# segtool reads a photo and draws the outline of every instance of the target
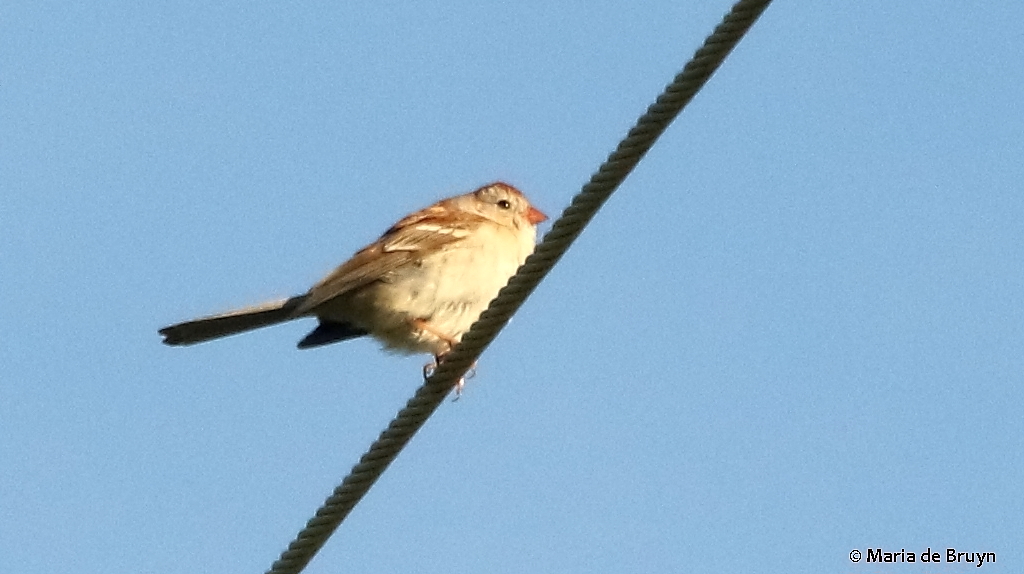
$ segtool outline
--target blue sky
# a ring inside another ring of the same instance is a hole
[[[879,566],[849,562],[851,549],[986,551],[999,556],[984,572],[1021,571],[1024,533],[1024,192],[1024,5],[1009,0],[968,5],[871,1],[774,4],[622,187],[485,355],[460,401],[443,405],[331,539],[306,572],[874,572]],[[155,331],[165,324],[303,290],[407,212],[496,179],[517,184],[541,210],[556,216],[729,8],[724,2],[454,3],[42,3],[8,4],[0,21],[0,323],[0,553],[9,572],[264,572],[419,384],[423,357],[390,357],[368,340],[299,352],[294,345],[312,325],[298,323],[189,348],[163,347]],[[925,572],[917,564],[888,566],[882,571]]]

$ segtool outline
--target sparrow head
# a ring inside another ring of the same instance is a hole
[[[480,188],[468,195],[472,198],[475,209],[479,214],[498,223],[518,228],[524,223],[533,226],[548,219],[546,215],[531,205],[524,195],[517,188],[502,182],[496,182]]]

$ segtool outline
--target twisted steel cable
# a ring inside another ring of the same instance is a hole
[[[319,509],[266,574],[296,574],[301,572],[334,531],[458,382],[580,234],[586,225],[683,108],[700,89],[767,7],[771,0],[741,0],[735,5],[682,70],[643,115],[566,209],[531,255],[457,345],[443,360]]]

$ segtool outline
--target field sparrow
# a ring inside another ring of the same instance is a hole
[[[380,340],[386,349],[404,353],[431,353],[438,359],[456,344],[535,247],[536,225],[548,218],[530,204],[523,194],[508,184],[497,182],[463,195],[446,199],[401,219],[373,243],[365,247],[303,295],[176,324],[159,330],[168,345],[189,345],[304,317],[316,317],[320,324],[297,344],[299,348],[309,348],[368,335]]]

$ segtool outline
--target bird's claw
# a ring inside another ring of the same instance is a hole
[[[474,362],[467,371],[454,385],[455,395],[453,402],[460,399],[467,380],[476,377],[476,362]],[[429,379],[435,372],[444,355],[434,356],[434,360],[428,363],[423,366],[423,374],[424,380]]]

